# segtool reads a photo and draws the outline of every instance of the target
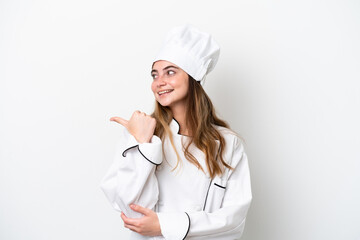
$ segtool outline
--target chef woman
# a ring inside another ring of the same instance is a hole
[[[151,74],[152,80],[151,88],[156,100],[154,111],[151,116],[136,110],[128,121],[120,117],[113,117],[109,120],[119,123],[122,130],[114,162],[102,180],[101,187],[113,207],[120,212],[125,227],[131,230],[131,239],[155,239],[180,240],[185,239],[230,240],[239,239],[242,234],[248,209],[252,199],[249,170],[247,157],[240,139],[228,126],[225,122],[217,117],[213,106],[202,86],[206,76],[216,65],[220,50],[218,45],[210,35],[200,31],[189,24],[172,29],[168,34],[157,56],[152,64]]]

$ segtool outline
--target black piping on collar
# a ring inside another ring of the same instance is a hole
[[[180,134],[180,125],[178,121],[174,118],[172,119],[177,123],[178,127],[178,129],[177,134],[180,136],[189,137],[191,137],[186,135]]]
[[[125,150],[124,151],[122,154],[123,157],[126,157],[126,152],[131,149],[136,148],[137,148],[137,149],[139,152],[146,160],[155,165],[161,165],[156,163],[155,163],[148,159],[140,150],[139,145],[135,145],[135,146],[130,147]]]
[[[180,132],[180,125],[178,121],[174,118],[172,119],[177,123],[178,127],[178,131],[177,134],[180,135],[182,135],[178,132]]]

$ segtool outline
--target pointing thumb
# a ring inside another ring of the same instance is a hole
[[[112,121],[116,122],[122,125],[127,128],[128,122],[128,121],[120,117],[112,117],[111,116],[110,121]]]

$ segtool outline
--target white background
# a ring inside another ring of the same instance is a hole
[[[253,199],[243,240],[360,240],[360,33],[360,1],[287,0],[199,1],[119,1],[103,0],[99,1],[79,0],[45,1],[0,0],[0,239],[6,240],[125,239],[129,232],[123,228],[119,214],[112,209],[98,186],[113,158],[118,131],[117,124],[108,122],[111,116],[129,117],[136,108],[151,114],[154,102],[150,87],[150,72],[152,60],[168,30],[173,26],[189,23],[212,34],[222,48],[218,65],[208,77],[205,87],[220,115],[229,122],[232,128],[244,137],[252,174]]]

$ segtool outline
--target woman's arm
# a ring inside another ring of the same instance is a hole
[[[252,198],[249,169],[247,156],[243,150],[242,145],[237,141],[235,141],[232,157],[232,165],[235,169],[229,175],[226,186],[216,185],[212,181],[211,192],[207,201],[205,211],[183,212],[161,212],[156,214],[159,220],[162,235],[168,240],[180,240],[184,239],[188,236],[207,239],[211,236],[211,239],[228,240],[239,239],[244,229],[246,217]],[[145,222],[146,218],[134,219],[130,219],[126,218],[124,222],[128,222],[131,226],[140,225]],[[136,228],[137,232],[145,235],[151,226],[143,224],[143,228]],[[155,221],[154,214],[149,214],[149,215]],[[145,211],[153,212],[148,209]],[[154,232],[157,229],[153,227]]]
[[[145,137],[139,135],[133,136],[129,131],[128,125],[122,128],[121,135],[121,139],[118,145],[114,161],[112,165],[104,177],[101,183],[101,188],[112,205],[116,210],[121,211],[128,217],[139,218],[143,215],[132,210],[129,205],[132,204],[137,204],[153,210],[158,198],[159,191],[156,177],[154,173],[156,165],[159,165],[162,161],[162,145],[161,141],[157,136]],[[128,124],[136,127],[136,124],[133,117],[143,119],[137,122],[148,128],[152,128],[151,122],[143,123],[144,118],[138,115],[142,114],[135,112]],[[147,131],[146,135],[153,134],[153,128],[152,131]],[[149,139],[142,143],[138,139]],[[146,119],[148,116],[144,116]]]

